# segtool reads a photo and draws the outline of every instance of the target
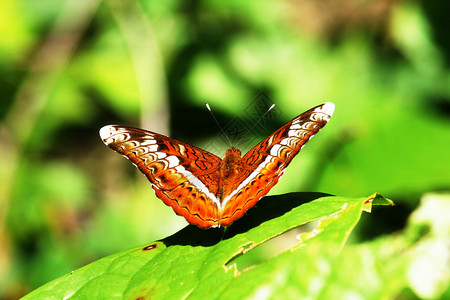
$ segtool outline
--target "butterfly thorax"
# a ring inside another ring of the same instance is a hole
[[[241,169],[242,159],[240,150],[234,147],[232,147],[226,151],[226,155],[220,164],[220,179],[218,195],[221,202],[225,197],[233,191],[230,188],[234,185],[233,184],[237,179],[239,172]]]

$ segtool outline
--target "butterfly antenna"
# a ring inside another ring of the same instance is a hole
[[[236,147],[249,132],[254,129],[259,122],[276,106],[276,104],[272,104],[266,112],[254,123],[252,127],[248,130],[247,131],[237,142],[235,146]]]
[[[232,143],[228,136],[225,132],[221,125],[220,124],[215,117],[208,103],[205,103],[205,104],[207,108],[211,114],[218,127],[219,127],[222,133],[224,134],[228,141],[231,147],[232,145]]]

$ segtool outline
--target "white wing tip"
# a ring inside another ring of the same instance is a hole
[[[113,126],[115,125],[108,125],[103,127],[99,130],[99,134],[102,140],[104,141],[109,138],[112,134],[113,130],[114,132]]]
[[[332,116],[334,112],[335,108],[335,104],[331,102],[327,102],[323,104],[320,109],[322,112],[330,116]]]

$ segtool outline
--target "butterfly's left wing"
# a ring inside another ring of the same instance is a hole
[[[218,189],[220,158],[204,150],[171,138],[149,131],[136,128],[110,125],[103,127],[100,131],[100,135],[104,143],[112,149],[123,155],[133,162],[152,184],[156,194],[166,204],[172,207],[176,213],[186,218],[189,223],[205,228],[219,225],[219,209],[220,203],[215,195]]]
[[[232,223],[235,219],[239,218],[273,187],[277,182],[290,162],[310,138],[320,130],[328,122],[334,111],[335,104],[328,102],[311,109],[298,116],[283,126],[261,142],[248,152],[242,159],[242,169],[239,173],[240,177],[232,188],[232,192],[226,196],[222,204],[223,208],[221,215],[221,225],[226,226]]]

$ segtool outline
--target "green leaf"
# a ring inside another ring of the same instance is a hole
[[[359,299],[450,299],[450,266],[448,262],[450,257],[450,248],[448,247],[450,239],[450,194],[427,194],[422,198],[420,206],[413,212],[408,221],[407,227],[403,231],[383,236],[371,241],[346,247],[342,250],[337,259],[329,260],[329,273],[326,279],[326,286],[321,290],[320,299],[346,299],[350,298]]]
[[[82,299],[105,298],[109,299],[164,298],[183,298],[196,299],[206,295],[210,298],[240,299],[246,297],[264,295],[270,297],[274,295],[291,298],[317,294],[318,288],[317,276],[323,276],[327,271],[327,267],[320,264],[320,256],[327,259],[336,257],[359,219],[363,210],[370,210],[372,204],[391,205],[391,201],[377,194],[363,198],[345,198],[316,193],[294,193],[277,196],[265,197],[245,216],[224,230],[220,228],[203,230],[191,225],[165,239],[103,258],[47,284],[27,295],[24,299]],[[240,268],[239,259],[250,256],[257,246],[262,246],[268,241],[286,232],[315,220],[316,226],[300,234],[296,243],[278,254],[245,268]]]

